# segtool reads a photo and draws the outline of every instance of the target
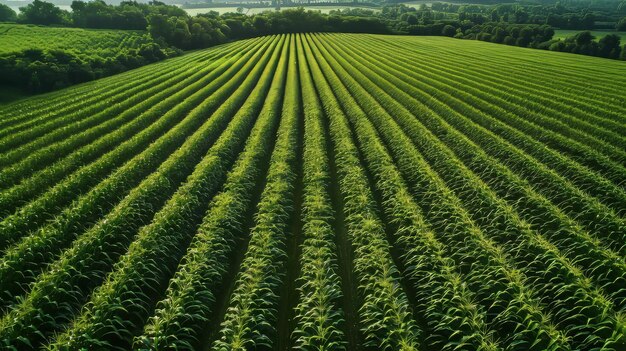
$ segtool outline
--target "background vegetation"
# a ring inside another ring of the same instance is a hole
[[[180,51],[158,44],[146,31],[89,30],[74,28],[62,28],[28,25],[0,24],[0,59],[0,83],[9,86],[21,88],[29,92],[43,92],[91,80],[121,72],[169,57],[177,55]]]
[[[115,53],[95,52],[89,57],[76,54],[76,50],[54,44],[41,46],[43,36],[49,35],[52,42],[65,42],[65,37],[81,32],[52,30],[47,33],[33,31],[28,34],[17,26],[5,27],[2,35],[8,43],[0,54],[1,84],[21,87],[30,92],[41,92],[116,73],[176,55],[183,50],[201,49],[235,40],[273,34],[315,32],[333,32],[447,36],[462,39],[471,39],[509,45],[596,56],[613,59],[626,59],[626,51],[619,34],[610,33],[597,37],[587,31],[577,32],[565,38],[554,37],[555,29],[588,30],[610,27],[620,30],[626,25],[626,6],[612,2],[585,2],[571,1],[552,4],[519,4],[473,5],[435,2],[431,5],[408,6],[403,4],[385,4],[376,10],[360,8],[331,11],[327,14],[300,8],[246,15],[239,11],[221,14],[213,11],[191,17],[181,8],[156,1],[148,3],[123,1],[116,5],[110,5],[101,0],[85,2],[78,0],[72,2],[70,13],[44,1],[34,0],[17,15],[8,7],[0,5],[0,21],[15,21],[19,23],[80,28],[141,31],[148,34],[135,33],[143,39],[121,47],[106,37],[101,40],[118,49]],[[77,47],[94,47],[82,41]]]

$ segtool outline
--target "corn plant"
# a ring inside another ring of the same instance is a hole
[[[232,268],[228,264],[245,231],[245,217],[252,205],[254,190],[263,174],[263,162],[269,158],[280,114],[280,105],[284,91],[284,86],[287,46],[285,45],[279,61],[277,71],[272,79],[265,77],[267,82],[272,81],[263,108],[259,116],[259,122],[253,130],[244,150],[233,168],[229,173],[222,192],[215,197],[175,276],[171,279],[167,292],[167,297],[159,302],[155,314],[145,326],[143,335],[135,339],[135,348],[158,349],[191,349],[200,348],[205,335],[205,329],[214,318],[216,298],[219,287],[223,285],[226,273]],[[265,92],[260,89],[252,95],[264,96]]]
[[[290,348],[300,350],[435,350],[580,351],[626,349],[626,148],[625,67],[618,62],[600,59],[447,38],[343,34],[292,34],[254,38],[194,52],[125,73],[0,106],[0,350],[101,350],[261,350]],[[145,44],[146,36],[105,32],[94,46],[120,49]]]
[[[248,61],[247,65],[252,66],[252,70],[245,77],[237,92],[221,105],[208,122],[219,123],[221,116],[234,116],[215,143],[196,165],[193,172],[155,216],[152,222],[140,230],[135,241],[129,246],[128,250],[116,265],[116,269],[92,295],[81,314],[64,333],[58,336],[50,346],[51,349],[90,348],[105,345],[110,348],[127,349],[132,345],[133,337],[140,333],[142,328],[157,302],[156,297],[161,296],[198,227],[210,200],[218,190],[235,158],[242,148],[255,122],[263,100],[251,94],[255,87],[267,88],[268,82],[258,80],[265,74],[272,75],[280,50],[281,40],[272,40],[269,48],[263,54],[258,62]]]
[[[277,318],[278,302],[278,290],[283,280],[287,255],[285,249],[289,220],[293,215],[294,185],[296,174],[295,163],[298,151],[297,141],[298,133],[298,120],[300,116],[298,71],[296,66],[294,36],[290,35],[288,39],[288,65],[280,124],[276,138],[276,144],[272,153],[265,185],[256,211],[254,225],[251,231],[247,250],[239,271],[233,292],[229,300],[229,305],[220,327],[218,338],[211,347],[216,350],[246,350],[252,348],[269,347],[273,345],[276,335],[275,323]]]
[[[399,283],[399,272],[390,255],[390,249],[383,226],[375,208],[374,201],[366,176],[358,158],[358,151],[352,142],[352,136],[346,126],[346,121],[338,118],[342,112],[326,104],[335,100],[317,62],[312,59],[316,56],[311,52],[307,36],[304,46],[311,63],[311,69],[317,89],[327,115],[330,135],[335,151],[336,162],[340,178],[339,183],[344,202],[344,210],[347,231],[355,253],[353,267],[359,279],[359,291],[361,298],[360,318],[367,345],[384,350],[417,350],[420,332],[412,318],[412,312],[405,292]]]
[[[171,118],[178,118],[186,112],[192,110],[191,115],[177,126],[169,130],[166,136],[160,139],[135,158],[137,162],[129,162],[91,191],[77,200],[71,207],[55,218],[54,222],[40,229],[20,242],[5,253],[0,270],[0,279],[8,288],[4,291],[3,308],[22,293],[40,271],[43,265],[51,261],[83,231],[89,229],[89,223],[94,222],[109,211],[110,207],[95,204],[113,204],[120,199],[142,179],[151,173],[205,121],[205,114],[215,110],[239,85],[236,79],[213,95],[211,99],[207,99],[202,90],[198,91],[196,97],[178,105],[178,107],[169,111],[158,123],[167,124]],[[41,212],[35,207],[32,211],[21,211],[22,216],[6,225],[6,233],[13,233],[16,237],[21,224],[28,225],[29,219]],[[44,197],[38,205],[44,209],[47,201],[54,200],[56,195],[63,195],[72,190],[74,183],[60,184],[59,191],[52,193],[50,197]],[[214,140],[229,120],[225,119],[207,137],[206,141]],[[161,204],[167,197],[167,191],[151,199],[153,204]],[[77,173],[77,181],[90,178],[93,174]],[[244,56],[234,68],[235,69],[246,62]],[[95,163],[93,170],[101,170],[102,164]],[[209,83],[208,90],[212,91],[217,88]],[[244,71],[239,73],[239,79],[243,79]],[[183,178],[173,178],[174,184]],[[215,84],[222,84],[223,80],[216,80]],[[205,147],[209,147],[211,143],[207,143]],[[182,172],[178,177],[183,177]]]
[[[197,163],[204,159],[203,165],[217,171],[225,172],[233,150],[241,140],[223,135],[215,141],[244,101],[261,74],[262,66],[255,66],[255,60],[244,60],[246,66],[227,84],[222,87],[223,94],[227,96],[233,87],[245,87],[218,108],[213,114],[157,171],[147,178],[102,220],[76,240],[72,245],[33,286],[29,296],[2,319],[2,340],[20,345],[25,341],[18,337],[32,334],[31,344],[35,344],[35,335],[41,338],[48,338],[52,332],[71,320],[88,295],[102,280],[117,260],[127,249],[140,227],[149,223],[163,204],[176,190],[194,168],[199,169]],[[206,117],[207,110],[217,102],[223,103],[219,93],[206,101],[194,110],[194,114]],[[267,51],[258,51],[252,57],[268,60],[274,44],[270,43]],[[35,321],[48,321],[46,333],[42,333]],[[245,118],[239,118],[240,124],[229,129],[246,128]],[[196,191],[200,184],[191,184],[187,191]],[[67,302],[60,306],[55,303],[55,296]],[[195,177],[206,182],[212,177],[199,176]],[[207,157],[207,151],[211,147],[213,157]],[[214,179],[212,187],[217,187],[218,179]],[[221,159],[217,155],[231,155]],[[161,211],[168,212],[166,204]],[[248,76],[249,68],[255,72]],[[81,271],[86,274],[73,274]],[[178,239],[184,238],[182,232]]]
[[[304,123],[303,160],[303,171],[304,195],[302,215],[304,240],[302,244],[301,265],[301,274],[299,278],[299,302],[296,307],[296,326],[292,333],[295,348],[302,350],[346,350],[343,313],[341,306],[341,288],[338,273],[336,247],[334,243],[333,212],[329,190],[330,179],[329,163],[326,147],[327,143],[323,123],[323,110],[319,99],[316,94],[304,51],[299,36],[298,41],[298,53],[300,88],[302,92]]]
[[[453,142],[447,143],[463,160],[467,160],[468,167],[478,174],[483,174],[482,180],[492,187],[503,199],[510,200],[511,204],[517,211],[521,219],[525,219],[527,224],[519,224],[523,227],[528,225],[554,240],[556,246],[564,251],[573,262],[584,263],[582,267],[587,275],[593,278],[613,297],[618,309],[622,309],[624,305],[624,266],[613,252],[603,248],[599,240],[593,238],[557,208],[517,177],[507,168],[486,156],[483,150],[473,145],[446,125],[427,124],[444,141],[455,138]],[[396,119],[405,130],[412,131],[414,141],[426,148],[438,145],[433,137],[413,123],[413,118],[407,112],[400,109]],[[397,100],[404,102],[404,106],[416,115],[426,116],[426,111],[409,102],[412,97],[380,79],[377,84],[385,86],[387,92]],[[388,104],[394,100],[386,99],[389,109],[398,109],[399,104]],[[456,178],[460,181],[470,174],[465,171]],[[493,202],[498,200],[494,194],[486,194]],[[483,214],[478,214],[477,218],[490,215],[488,210]],[[508,205],[501,203],[491,208],[505,207]],[[448,152],[449,154],[443,161],[456,157]],[[504,212],[511,212],[511,209],[503,209]],[[478,194],[468,195],[470,199]],[[520,219],[511,219],[517,223]],[[466,189],[462,184],[461,189]]]

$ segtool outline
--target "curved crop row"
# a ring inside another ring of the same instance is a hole
[[[35,278],[43,265],[51,261],[81,233],[90,228],[89,223],[95,223],[101,216],[105,216],[108,210],[139,182],[151,173],[198,128],[205,122],[206,114],[216,110],[239,85],[245,76],[246,69],[239,70],[247,61],[247,54],[229,69],[238,72],[231,82],[216,79],[215,84],[227,83],[209,99],[205,100],[193,109],[189,116],[178,126],[170,130],[165,138],[160,139],[136,157],[137,161],[128,163],[113,175],[97,185],[92,191],[81,197],[70,207],[57,216],[54,222],[38,230],[7,251],[0,262],[0,282],[9,287],[3,291],[3,308],[22,292],[30,281]],[[209,134],[204,134],[204,143],[196,145],[194,152],[200,152],[210,145],[211,140],[215,140],[228,121],[227,117],[212,119]],[[168,186],[172,186],[180,182],[186,174],[180,166],[169,165],[166,163],[160,166],[161,176],[171,174]],[[139,188],[129,194],[125,200],[140,205],[154,190],[142,183]],[[156,206],[167,199],[168,192],[162,189],[158,196],[154,196],[148,201]],[[15,222],[5,228],[8,233],[18,228]],[[188,108],[184,102],[177,107],[181,109]],[[166,185],[155,181],[151,185],[158,186]],[[188,168],[194,165],[188,161],[184,164]],[[30,216],[36,216],[39,211],[31,211]],[[128,221],[129,229],[134,227],[129,223],[141,223]],[[22,223],[28,224],[29,220],[27,216]],[[180,109],[170,111],[174,116]],[[131,221],[138,221],[142,216],[138,216]],[[254,53],[250,52],[250,57],[254,57]],[[207,89],[214,89],[210,84]],[[101,204],[111,204],[106,207]]]
[[[454,157],[448,156],[437,159],[437,155],[445,152],[428,152],[431,163],[440,168],[440,177],[447,182],[449,187],[457,193],[475,222],[495,241],[499,241],[505,251],[511,252],[515,262],[522,265],[521,269],[528,277],[537,280],[537,288],[544,296],[553,296],[577,294],[579,298],[578,306],[572,306],[566,301],[555,299],[553,305],[565,304],[565,308],[556,309],[557,311],[568,310],[560,319],[565,319],[566,315],[579,316],[574,312],[578,308],[586,311],[586,318],[609,325],[613,323],[613,328],[620,330],[620,321],[611,321],[607,316],[612,307],[611,302],[605,300],[602,295],[587,286],[585,279],[572,264],[540,236],[529,230],[528,225],[521,220],[513,210],[500,200],[473,175],[453,162]],[[422,140],[431,150],[437,148],[438,142],[434,140],[427,140],[428,136],[423,135],[415,140]],[[397,118],[402,118],[403,111],[387,104]],[[546,272],[544,267],[549,267],[560,274]],[[405,112],[403,118],[410,119],[413,117]],[[384,97],[385,93],[376,91],[378,97]],[[545,277],[551,277],[546,281],[540,281]],[[385,120],[392,120],[391,115]],[[369,111],[376,110],[370,106]],[[544,291],[552,288],[554,291]]]
[[[476,295],[477,302],[482,304],[489,315],[498,314],[497,318],[503,323],[519,325],[519,329],[524,328],[527,333],[502,337],[514,338],[515,342],[526,347],[535,343],[541,347],[556,346],[557,349],[563,345],[563,339],[550,324],[545,322],[541,311],[535,311],[531,290],[525,288],[522,280],[514,275],[512,268],[499,248],[486,240],[483,233],[472,221],[461,206],[459,202],[429,169],[430,168],[402,134],[390,125],[380,127],[380,118],[377,122],[382,137],[388,142],[395,141],[390,147],[395,156],[403,155],[403,160],[396,159],[399,168],[405,172],[405,176],[413,186],[412,196],[425,192],[417,200],[429,215],[426,221],[437,231],[443,230],[447,237],[437,238],[446,244],[456,247],[448,241],[462,240],[456,246],[462,245],[464,249],[454,253],[453,257],[466,275],[465,281],[483,285]],[[507,292],[513,296],[512,301],[497,301],[490,293],[491,289]],[[462,265],[468,265],[467,257],[475,259],[481,264],[470,271]],[[335,78],[333,86],[339,86],[343,83]],[[376,108],[372,105],[366,107],[367,111],[372,111]],[[348,85],[349,91],[354,91],[354,85]],[[357,94],[357,99],[361,96],[365,98],[365,94]],[[427,187],[423,190],[416,190],[420,187]],[[391,204],[390,199],[383,204]],[[370,112],[371,119],[376,116]],[[484,341],[488,344],[488,339],[476,341]],[[495,262],[486,265],[490,260]],[[453,212],[458,218],[452,217]],[[415,220],[414,213],[411,221]],[[466,259],[459,260],[459,256]],[[456,223],[450,222],[453,218]],[[385,113],[379,108],[380,112]]]
[[[624,66],[615,61],[446,38],[332,34],[291,34],[255,38],[200,51],[114,76],[0,107],[0,348],[10,350],[284,350],[588,351],[626,349],[626,175]],[[112,46],[138,45],[143,38],[129,36]]]
[[[608,179],[615,181],[617,185],[612,185],[583,167],[566,159],[557,153],[546,150],[545,145],[540,146],[536,141],[530,141],[526,136],[523,149],[532,156],[541,155],[546,159],[538,158],[545,164],[557,169],[562,174],[567,175],[569,179],[582,189],[589,192],[618,210],[622,210],[625,197],[623,188],[615,188],[620,186],[620,181],[626,174],[626,169],[613,162],[608,162],[606,158],[589,155],[595,149],[576,147],[575,143],[565,141],[555,146],[552,142],[549,135],[542,131],[539,134],[542,142],[555,148],[559,153],[564,151],[577,158],[584,157],[588,161],[591,168],[596,164],[606,172],[599,172]],[[423,74],[418,75],[404,63],[399,61],[392,57],[386,57],[379,53],[371,53],[373,57],[386,63],[389,70],[396,70],[402,73],[403,83],[412,85],[413,90],[423,91],[432,95],[433,89],[442,89],[443,83],[430,79],[425,80]],[[531,125],[523,118],[514,118],[516,127],[523,125]],[[500,108],[498,112],[490,115],[499,118],[506,113]],[[456,102],[450,105],[445,98],[437,98],[452,107],[456,107]],[[481,106],[489,106],[490,110],[498,109],[498,105],[487,105],[483,103]],[[531,135],[537,135],[537,127],[533,132],[523,131]],[[514,130],[511,126],[501,123],[509,130]],[[449,92],[451,88],[447,88],[451,97],[458,94]],[[462,100],[459,104],[473,99],[467,98]],[[479,116],[480,114],[472,112],[471,116]],[[435,96],[445,96],[444,92]],[[509,131],[500,135],[510,135]],[[519,132],[516,137],[521,138]],[[465,108],[463,113],[468,114]],[[494,124],[490,123],[490,128]],[[534,144],[535,148],[530,147]],[[530,149],[535,151],[526,151]],[[467,94],[461,92],[459,94]],[[586,152],[588,156],[584,156]]]
[[[232,120],[216,142],[196,166],[193,172],[155,216],[150,224],[140,229],[137,236],[104,284],[96,289],[80,315],[67,330],[58,336],[48,348],[52,350],[76,349],[101,347],[124,350],[130,348],[134,337],[140,334],[146,322],[176,269],[198,227],[211,199],[219,189],[236,157],[242,149],[251,130],[258,121],[256,117],[262,107],[271,77],[275,70],[283,40],[276,38],[272,43],[272,47],[254,67],[232,99],[221,105],[216,114],[234,115]]]
[[[102,91],[95,89],[81,95],[81,99],[77,102],[67,98],[64,105],[48,113],[32,114],[23,123],[19,123],[3,128],[0,132],[0,152],[4,154],[15,149],[23,144],[31,143],[37,138],[56,129],[67,126],[85,120],[92,120],[101,111],[114,109],[118,113],[128,108],[124,101],[133,101],[135,94],[169,79],[185,71],[198,55],[207,58],[216,56],[220,52],[208,52],[189,56],[178,64],[169,65],[163,68],[159,67],[153,67],[151,72],[141,72],[141,75],[128,77],[127,81],[121,82],[113,89]],[[93,121],[92,125],[99,124]],[[153,74],[159,71],[158,75]],[[78,125],[72,127],[82,127]]]
[[[30,293],[0,321],[0,339],[6,343],[26,346],[20,337],[29,336],[31,345],[43,342],[54,332],[70,321],[94,288],[98,286],[113,267],[118,258],[126,252],[138,230],[156,218],[166,218],[155,216],[158,209],[168,214],[168,206],[161,208],[168,199],[183,201],[190,191],[198,191],[198,187],[211,180],[214,187],[220,185],[216,174],[207,174],[208,168],[226,173],[228,162],[235,156],[231,154],[242,139],[220,135],[246,98],[261,74],[262,68],[255,60],[268,61],[276,43],[274,39],[265,50],[255,52],[229,84],[222,87],[223,94],[228,96],[235,86],[241,88],[224,103],[219,95],[211,98],[194,110],[194,114],[205,117],[217,103],[223,103],[190,138],[164,163],[118,204],[105,218],[79,237],[67,251],[32,285]],[[171,197],[195,167],[197,182],[187,182],[186,192],[178,191],[179,196]],[[152,230],[144,229],[146,240],[155,237],[150,235],[167,223],[161,223]],[[207,157],[207,151],[214,155],[230,155],[221,159],[217,157]],[[102,290],[101,297],[107,298],[106,290]],[[185,239],[182,232],[178,239]],[[203,196],[208,196],[207,192],[202,192]],[[241,110],[242,115],[247,110]]]
[[[416,314],[422,319],[428,320],[425,333],[427,348],[443,349],[494,350],[499,349],[485,323],[484,313],[473,306],[473,298],[470,292],[461,285],[461,279],[455,272],[454,263],[448,258],[444,258],[441,246],[425,223],[419,210],[405,186],[391,159],[384,150],[365,114],[357,105],[352,104],[349,92],[333,75],[329,79],[346,114],[342,118],[347,118],[350,122],[363,156],[375,181],[376,189],[381,193],[383,210],[389,227],[393,230],[392,242],[401,247],[401,260],[406,269],[403,273],[414,283],[417,297]],[[339,106],[335,105],[334,110],[339,111]],[[420,251],[419,255],[411,254]]]
[[[304,120],[303,163],[303,196],[302,215],[304,240],[302,244],[301,265],[301,273],[299,279],[299,301],[296,307],[296,325],[292,334],[296,348],[302,350],[346,350],[346,343],[343,329],[345,323],[341,306],[341,288],[338,274],[337,257],[333,224],[333,210],[329,191],[330,177],[328,156],[326,150],[327,141],[324,133],[322,104],[316,94],[301,42],[301,37],[298,37],[298,57]]]
[[[118,114],[116,110],[106,110],[95,115],[97,124],[92,127],[78,133],[74,130],[76,126],[80,126],[82,122],[73,124],[50,133],[32,143],[16,149],[0,158],[0,165],[5,167],[0,172],[0,178],[3,188],[20,182],[27,170],[31,172],[37,171],[70,154],[74,153],[82,147],[100,139],[101,149],[96,149],[99,153],[93,153],[82,156],[89,162],[87,155],[99,156],[113,145],[124,140],[123,137],[130,135],[153,121],[160,116],[158,107],[170,108],[180,101],[180,96],[164,100],[167,97],[175,94],[185,88],[194,87],[194,83],[205,76],[206,72],[195,72],[188,70],[189,74],[178,74],[171,80],[145,90],[146,95],[138,94],[138,100],[130,101],[130,108],[123,109],[123,113]],[[149,105],[152,109],[150,114],[141,114]],[[116,129],[122,132],[115,134]],[[220,76],[216,74],[212,79]],[[93,122],[90,118],[87,122]]]
[[[500,196],[511,203],[521,217],[526,219],[528,225],[533,229],[544,235],[563,251],[565,255],[582,268],[584,272],[597,281],[600,286],[613,297],[620,310],[624,308],[624,276],[625,268],[624,264],[616,254],[603,248],[602,244],[569,218],[559,209],[533,190],[531,186],[519,178],[508,169],[491,159],[484,152],[461,135],[453,132],[449,127],[441,125],[432,129],[435,134],[443,141],[475,172]],[[408,117],[399,123],[407,130],[411,130],[415,132],[414,140],[424,148],[430,148],[435,139],[422,132],[417,132],[412,123],[412,118]],[[399,92],[395,93],[390,87],[388,91],[399,101],[404,101]],[[407,101],[404,106],[414,106],[409,100],[409,96],[405,95]],[[493,202],[494,195],[489,195]],[[460,179],[466,178],[461,174]],[[450,155],[445,158],[455,157]]]
[[[219,86],[215,81],[222,81],[229,76],[224,73],[232,62],[236,62],[237,58],[227,60],[219,60],[208,66],[206,70],[197,71],[199,77],[198,81],[175,93],[169,98],[153,106],[143,105],[136,107],[137,111],[145,109],[128,128],[124,127],[71,153],[71,154],[24,179],[18,184],[0,193],[0,215],[7,216],[20,209],[21,214],[14,214],[9,220],[15,236],[22,230],[17,223],[16,217],[24,218],[25,212],[37,212],[37,203],[45,202],[44,208],[60,208],[73,198],[67,195],[62,199],[66,202],[51,202],[49,197],[61,184],[75,196],[101,181],[112,170],[121,165],[170,129],[194,106],[214,92]],[[40,216],[37,221],[32,218],[26,219],[31,229],[47,218]],[[198,90],[206,85],[208,89],[202,89],[204,94],[197,94]],[[56,199],[60,199],[57,191]],[[54,215],[54,211],[47,214]],[[155,122],[149,120],[156,118]],[[142,128],[137,131],[132,129]]]
[[[500,245],[512,258],[522,272],[535,284],[534,288],[544,296],[553,296],[554,300],[544,299],[549,302],[548,310],[552,310],[557,320],[579,326],[573,331],[568,331],[575,343],[589,343],[585,348],[598,342],[617,347],[625,342],[619,336],[623,323],[618,317],[611,314],[612,304],[593,288],[589,288],[584,276],[554,248],[540,236],[529,230],[528,225],[519,219],[512,209],[501,201],[473,175],[462,168],[458,169],[451,156],[439,158],[434,157],[445,152],[432,152],[437,148],[438,140],[426,140],[427,136],[421,136],[418,140],[423,140],[430,149],[428,154],[432,164],[441,169],[439,176],[448,183],[448,187],[455,191],[473,219],[489,237]],[[402,118],[402,111],[391,106],[387,106],[397,118]],[[574,305],[565,297],[576,295],[578,300]],[[586,331],[579,327],[584,319],[590,325]],[[382,99],[386,93],[376,90],[375,95]],[[392,120],[391,116],[382,116],[381,121]],[[376,111],[376,106],[367,106],[368,111]],[[595,340],[589,336],[597,332]],[[405,113],[408,120],[413,117]],[[351,72],[355,77],[358,72]],[[614,337],[618,339],[609,340]]]
[[[544,195],[601,240],[610,248],[621,254],[626,248],[623,241],[626,234],[626,227],[623,220],[612,209],[605,206],[596,198],[590,197],[582,191],[572,185],[571,181],[576,181],[585,177],[579,175],[566,178],[515,147],[511,147],[501,135],[509,135],[508,132],[496,133],[480,126],[480,124],[474,123],[462,114],[449,107],[455,104],[448,99],[462,100],[444,94],[428,95],[417,89],[412,85],[392,76],[387,79],[400,89],[406,92],[411,92],[411,96],[431,108],[430,115],[434,112],[453,127],[459,130],[478,145],[491,156],[498,159],[510,169],[519,174]],[[616,202],[611,206],[621,213],[624,209],[623,202]],[[418,79],[405,78],[412,83],[421,84]],[[547,155],[546,146],[536,145]],[[411,104],[411,108],[419,108],[421,105]],[[439,98],[449,103],[438,102]],[[472,115],[479,117],[483,115],[476,113]],[[497,124],[491,122],[490,127]],[[525,138],[520,135],[516,134],[520,138]]]
[[[294,36],[290,35],[288,39],[289,50],[283,53],[288,57],[288,64],[280,124],[276,138],[276,144],[272,153],[265,185],[255,215],[254,226],[251,230],[247,250],[238,274],[233,292],[229,300],[229,305],[219,329],[219,336],[212,346],[213,350],[245,350],[272,346],[276,333],[275,323],[278,307],[278,289],[283,282],[287,255],[285,248],[289,220],[293,216],[294,186],[296,175],[295,163],[298,151],[298,120],[300,116],[298,71],[296,66]]]
[[[606,130],[617,127],[622,128],[620,113],[619,109],[614,109],[614,105],[606,106],[605,95],[597,95],[597,100],[590,99],[587,94],[583,95],[572,92],[573,88],[580,88],[580,84],[567,87],[561,79],[545,80],[546,72],[542,72],[540,77],[522,73],[528,73],[527,67],[515,70],[510,61],[491,59],[486,66],[483,61],[465,51],[456,51],[454,55],[450,55],[448,50],[442,51],[442,47],[426,46],[419,46],[420,51],[426,54],[429,58],[433,55],[442,54],[448,56],[448,66],[429,61],[429,66],[434,65],[463,76],[471,77],[475,75],[482,77],[496,85],[502,91],[513,91],[523,95],[532,94],[532,101],[536,99],[549,105],[553,105],[561,112],[571,112],[571,117],[580,116],[580,122],[592,122],[594,127]],[[386,41],[376,40],[372,37],[368,39],[385,46],[389,50],[398,50],[399,57],[404,52],[411,52],[399,41]],[[410,45],[411,49],[415,49],[415,45]],[[471,71],[466,69],[471,67]]]
[[[522,223],[519,218],[508,218],[527,233],[526,227],[532,223],[532,227],[551,238],[555,238],[556,243],[569,255],[574,262],[580,262],[585,258],[589,259],[597,255],[599,259],[591,265],[592,269],[587,271],[615,297],[619,307],[623,308],[625,290],[621,287],[625,279],[618,277],[625,272],[623,263],[616,259],[616,255],[606,250],[585,232],[571,224],[571,220],[559,213],[558,209],[552,206],[526,186],[517,178],[504,170],[491,160],[479,154],[472,157],[484,157],[477,163],[489,167],[483,179],[498,191],[504,188],[509,194],[516,193],[510,201],[527,223]],[[393,117],[412,137],[416,145],[420,145],[423,150],[440,149],[443,154],[448,153],[440,162],[434,157],[430,157],[434,164],[450,163],[442,174],[444,179],[455,174],[449,171],[459,167],[450,161],[456,157],[450,152],[440,148],[437,138],[415,124],[414,118],[402,106],[410,109],[418,105],[410,103],[411,97],[397,88],[380,79],[376,80],[380,89],[369,81],[361,79],[359,81],[367,85],[366,89],[393,113]],[[490,211],[500,209],[497,213],[509,213],[510,209],[505,209],[508,205],[501,202],[496,195],[486,190],[478,190],[481,192],[468,195],[468,199],[478,198],[492,203],[485,206],[488,211],[476,217],[483,220],[492,215]],[[466,171],[461,171],[456,182],[474,179],[474,185],[466,184],[460,185],[461,191],[484,188],[476,178]],[[545,224],[538,226],[536,216],[540,214],[544,216],[551,215],[550,222],[559,223],[560,230],[568,232],[557,237],[558,232],[552,232]],[[474,145],[458,145],[465,141],[460,137],[449,145],[455,150],[462,150],[466,153],[470,150],[480,153]],[[446,137],[440,136],[442,142],[457,136],[451,128],[436,128],[435,132],[446,132]],[[425,111],[412,109],[416,115],[425,116]],[[584,250],[572,251],[578,245],[584,245]],[[362,66],[361,72],[369,73],[369,69]],[[425,152],[426,156],[437,156],[435,153]],[[354,78],[360,76],[352,70]],[[600,266],[604,266],[601,271],[595,270]],[[510,198],[506,195],[502,195],[505,200]],[[561,244],[565,239],[567,245]],[[504,173],[501,177],[498,173]],[[481,206],[469,206],[473,208]]]
[[[220,286],[225,283],[224,277],[229,270],[234,269],[228,265],[245,231],[245,217],[253,203],[253,193],[263,172],[262,162],[266,161],[269,157],[280,115],[280,106],[284,92],[285,69],[287,46],[285,46],[263,108],[259,115],[259,122],[251,134],[244,151],[228,176],[222,192],[215,197],[175,276],[171,279],[167,292],[167,297],[159,302],[154,315],[145,326],[143,335],[135,339],[135,348],[162,349],[192,349],[201,347],[200,343],[206,339],[205,332],[212,319],[211,313],[215,312],[216,295]]]
[[[202,102],[214,109],[222,100],[215,99],[223,95],[222,99],[238,87],[237,83],[229,84],[230,90],[221,92],[222,95],[215,93],[219,88],[238,72],[238,68],[247,61],[244,55],[231,66],[229,61],[215,63],[220,70],[228,70],[220,77],[215,77],[209,74],[206,81],[202,80],[195,85],[196,91],[184,90],[180,92],[180,97],[190,96],[168,111],[162,111],[159,107],[148,109],[151,114],[163,114],[160,120],[95,162],[86,166],[57,184],[43,194],[0,222],[0,249],[4,249],[10,244],[16,242],[31,231],[36,230],[45,220],[59,212],[68,211],[63,207],[74,200],[78,195],[80,199],[88,198],[99,203],[99,207],[90,206],[92,211],[104,211],[115,203],[110,197],[124,195],[122,189],[127,188],[139,180],[138,175],[125,174],[119,169],[114,173],[118,176],[111,176],[103,182],[98,181],[127,158],[141,159],[148,163],[145,155],[158,160],[158,153],[144,150],[138,156],[133,154],[152,143],[148,150],[155,148],[154,138],[175,125]],[[38,181],[26,182],[23,187],[17,187],[12,191],[2,194],[0,202],[7,208],[19,206],[20,194],[25,198],[28,191],[36,191],[27,186],[39,186]],[[92,193],[109,184],[120,190],[100,192],[100,198],[93,197]],[[73,219],[86,224],[90,222],[89,217],[77,217],[72,214]],[[135,167],[137,162],[129,162],[120,169]],[[175,138],[166,138],[160,143],[170,143],[177,142]],[[81,192],[88,190],[93,185],[98,185],[86,194],[81,196]],[[195,123],[201,122],[202,115],[196,114]],[[71,166],[72,162],[61,163],[59,167]],[[53,167],[48,170],[55,173],[57,168]],[[243,78],[243,74],[239,73],[239,82]],[[120,175],[130,177],[119,180]],[[36,178],[44,181],[48,178]],[[13,191],[18,193],[13,196]]]
[[[336,109],[336,105],[329,105],[335,98],[318,64],[312,59],[316,56],[311,50],[307,39],[304,44],[314,81],[328,119],[329,134],[335,150],[339,186],[344,202],[344,211],[348,237],[354,249],[354,270],[358,277],[361,308],[359,309],[362,330],[367,345],[382,350],[418,350],[420,332],[412,317],[412,312],[407,296],[400,283],[400,274],[391,257],[390,248],[383,225],[376,212],[374,200],[365,173],[360,164],[356,147],[352,143],[352,136],[344,120],[338,119],[342,112]]]
[[[459,84],[463,84],[465,92],[471,95],[473,99],[480,99],[494,106],[507,105],[507,112],[515,114],[516,120],[520,118],[533,123],[526,123],[527,130],[532,130],[534,136],[546,134],[551,138],[543,137],[542,142],[562,148],[566,153],[585,161],[580,152],[588,154],[591,162],[598,153],[590,154],[593,151],[571,142],[585,144],[602,153],[602,157],[612,158],[621,165],[626,161],[626,153],[620,148],[626,141],[622,135],[626,130],[620,125],[610,125],[611,129],[599,129],[592,121],[588,112],[578,111],[567,111],[567,106],[561,103],[553,108],[546,106],[553,101],[539,96],[534,96],[527,93],[529,89],[514,94],[505,92],[507,86],[495,84],[492,74],[482,80],[475,70],[471,74],[454,70],[448,66],[435,62],[427,62],[417,69],[406,62],[414,56],[407,53],[403,56],[400,49],[389,60],[395,62],[400,66],[411,70],[413,74],[423,77],[430,77],[442,82],[447,82],[455,87]],[[567,138],[567,140],[558,135],[553,135],[540,128],[547,128]],[[577,115],[581,120],[572,118]],[[506,84],[511,84],[509,79]]]

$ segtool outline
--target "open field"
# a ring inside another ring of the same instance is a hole
[[[0,24],[0,55],[30,49],[47,49],[64,50],[78,55],[82,55],[107,57],[115,54],[123,48],[135,48],[152,40],[141,31],[103,30],[72,28],[59,28],[30,25],[14,24]]]
[[[285,350],[625,350],[626,341],[626,66],[623,62],[442,37],[408,37],[347,34],[305,34],[255,38],[194,52],[111,77],[0,107],[0,345],[19,350],[113,350],[140,349]]]

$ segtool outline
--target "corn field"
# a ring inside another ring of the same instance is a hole
[[[249,39],[191,53],[122,74],[0,107],[0,349],[14,350],[521,350],[626,350],[626,65],[621,62],[440,37],[409,37],[354,34],[292,34]]]

